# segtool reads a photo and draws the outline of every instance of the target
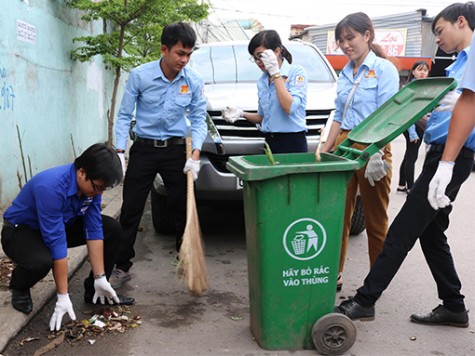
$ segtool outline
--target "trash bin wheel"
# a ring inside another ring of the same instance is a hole
[[[339,355],[344,353],[350,349],[356,340],[357,331],[353,321],[343,314],[335,313],[330,313],[317,320],[312,329],[312,338],[315,346],[318,352],[324,355]]]

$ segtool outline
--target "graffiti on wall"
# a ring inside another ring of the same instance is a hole
[[[0,78],[3,83],[0,90],[0,111],[14,111],[14,106],[15,94],[14,89],[12,84],[8,83],[7,78],[7,69],[0,66]]]

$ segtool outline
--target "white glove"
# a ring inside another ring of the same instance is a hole
[[[379,151],[372,155],[367,164],[364,177],[367,178],[371,186],[375,186],[375,182],[380,180],[387,175],[387,173],[390,168],[390,166],[388,162],[382,159],[383,152]]]
[[[58,331],[61,329],[61,325],[63,316],[67,313],[72,320],[76,320],[76,318],[70,298],[68,293],[64,294],[57,294],[57,301],[55,307],[54,312],[50,320],[49,326],[51,331]]]
[[[439,106],[434,109],[434,111],[443,112],[447,111],[451,112],[454,108],[457,101],[461,94],[456,90],[450,90],[439,102]]]
[[[120,160],[122,168],[123,174],[123,176],[125,176],[126,170],[125,160],[124,153],[117,153],[118,156]]]
[[[277,58],[274,51],[270,49],[268,49],[263,52],[262,53],[260,58],[270,76],[273,76],[280,73],[280,70]]]
[[[243,111],[237,108],[227,106],[226,109],[222,110],[222,116],[227,122],[232,123],[233,123],[238,119],[242,117],[243,117]]]
[[[440,161],[436,172],[429,184],[428,196],[428,200],[430,204],[434,210],[448,206],[451,202],[449,198],[445,194],[446,189],[452,178],[453,170],[455,163],[446,161]]]
[[[105,276],[95,279],[94,283],[95,293],[93,297],[93,302],[95,305],[99,298],[101,304],[105,304],[105,297],[111,305],[114,301],[119,305],[119,299],[115,291],[107,280]]]
[[[188,172],[186,171],[191,171],[194,179],[195,181],[198,177],[198,175],[200,168],[200,160],[193,160],[192,158],[188,158],[188,159],[186,162],[183,171],[185,175]]]

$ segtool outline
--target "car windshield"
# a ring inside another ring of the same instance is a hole
[[[262,73],[255,63],[249,60],[250,56],[247,50],[247,44],[240,45],[216,46],[205,46],[195,50],[190,61],[190,66],[199,72],[202,76],[206,84],[210,84],[244,82],[256,82]],[[324,83],[334,82],[335,80],[330,70],[319,54],[313,47],[296,43],[287,43],[286,47],[292,55],[294,65],[298,64],[304,67],[307,73],[309,82]]]

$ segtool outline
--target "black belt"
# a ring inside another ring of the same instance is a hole
[[[152,146],[156,148],[163,148],[171,146],[180,145],[185,145],[185,140],[184,138],[174,137],[171,138],[166,140],[157,140],[139,137],[137,136],[134,141],[141,143]]]
[[[474,158],[474,151],[464,146],[461,150],[458,156],[465,158]],[[429,152],[434,152],[441,153],[444,151],[445,147],[445,145],[439,144],[431,144],[429,148]]]
[[[292,135],[296,136],[305,135],[306,133],[305,131],[301,131],[299,132],[263,132],[264,137],[269,138],[287,137],[291,137]]]

